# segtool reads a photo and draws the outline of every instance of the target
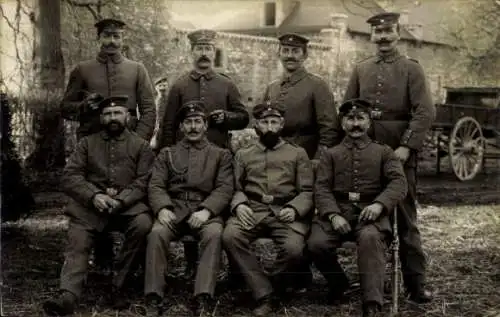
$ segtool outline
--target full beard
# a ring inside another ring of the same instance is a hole
[[[278,143],[280,140],[280,133],[278,132],[269,131],[265,133],[262,133],[261,131],[257,129],[256,131],[259,137],[260,142],[267,148],[270,149],[274,148]]]
[[[123,133],[125,126],[122,124],[118,122],[111,122],[107,124],[104,127],[107,133],[111,136],[117,136]]]

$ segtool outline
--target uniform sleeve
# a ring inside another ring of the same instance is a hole
[[[82,101],[85,97],[85,83],[81,73],[79,65],[76,65],[70,73],[69,79],[63,99],[61,103],[61,113],[64,118],[70,120],[78,121],[80,116],[80,112]]]
[[[124,207],[126,208],[131,206],[143,199],[147,193],[148,184],[151,168],[154,161],[154,154],[148,143],[144,141],[141,147],[138,155],[136,171],[136,177],[134,181],[128,186],[119,193],[115,198],[122,201]]]
[[[61,180],[61,184],[64,192],[70,197],[79,203],[84,206],[92,207],[93,205],[92,198],[99,193],[103,193],[103,191],[91,182],[87,181],[86,177],[88,169],[87,161],[88,155],[88,138],[83,138],[78,144],[65,167],[63,173]]]
[[[359,66],[355,65],[348,82],[346,90],[344,95],[343,102],[344,102],[351,99],[358,98],[359,98],[360,94],[359,89],[359,80],[358,67]]]
[[[235,193],[232,199],[231,204],[231,211],[234,212],[237,206],[241,204],[248,204],[248,198],[244,191],[246,174],[245,169],[246,169],[245,164],[242,158],[242,151],[237,151],[233,161],[233,168],[235,187]]]
[[[296,177],[295,181],[296,185],[296,189],[298,194],[295,198],[286,204],[286,205],[294,208],[297,212],[300,217],[306,216],[309,212],[313,210],[313,196],[314,174],[312,166],[312,163],[309,159],[307,154],[304,149],[298,147],[299,151],[297,156],[296,169]]]
[[[137,98],[137,99],[140,116],[140,119],[135,132],[145,140],[150,140],[152,136],[156,121],[156,109],[154,101],[154,89],[147,71],[144,65],[140,63],[138,66]]]
[[[411,111],[412,117],[409,123],[408,129],[404,133],[400,142],[402,146],[406,146],[414,150],[420,150],[426,137],[427,133],[431,127],[436,115],[436,111],[435,106],[432,101],[430,90],[422,67],[417,62],[409,61],[410,65],[409,72],[409,88],[409,96],[411,107]]]
[[[215,186],[210,194],[200,205],[201,208],[206,208],[214,215],[218,215],[226,209],[230,202],[234,192],[234,178],[232,166],[232,156],[228,150],[224,150],[222,153],[218,168],[217,175],[215,181]]]
[[[332,214],[337,214],[341,215],[341,211],[334,196],[332,191],[334,183],[333,176],[334,178],[334,164],[332,152],[328,151],[323,155],[321,157],[318,167],[314,190],[315,193],[314,200],[316,207],[321,218],[327,219]]]
[[[227,95],[228,109],[226,115],[225,126],[226,130],[241,130],[247,127],[249,120],[249,114],[241,100],[241,95],[238,89],[234,83],[230,81],[229,85],[228,96]]]
[[[319,137],[319,145],[322,146],[331,147],[341,142],[340,141],[341,129],[334,101],[334,97],[326,82],[322,80],[318,80],[314,87],[313,97],[316,117],[316,121],[318,125]]]
[[[384,150],[382,155],[383,169],[383,178],[385,185],[384,189],[381,194],[378,195],[374,201],[380,203],[385,207],[386,211],[391,212],[400,200],[401,201],[407,195],[407,181],[404,173],[403,166],[390,147],[384,145]]]
[[[159,134],[160,138],[159,140],[160,148],[171,146],[175,143],[176,139],[176,134],[178,126],[175,119],[177,111],[181,106],[181,88],[178,83],[174,83],[170,90],[166,99],[164,99],[165,104],[159,106],[164,108],[164,112],[159,125]]]
[[[174,206],[170,197],[167,189],[168,175],[169,169],[168,171],[167,159],[168,155],[167,148],[163,148],[155,159],[151,173],[151,177],[149,182],[148,191],[148,195],[149,203],[151,207],[154,214],[157,215],[161,209],[165,208],[173,210]]]

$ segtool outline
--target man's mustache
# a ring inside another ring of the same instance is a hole
[[[112,43],[110,44],[104,45],[105,48],[119,48],[119,46]]]
[[[358,127],[354,127],[350,129],[349,132],[363,132],[364,130],[362,128]]]
[[[191,135],[198,134],[201,132],[197,130],[189,130],[188,129],[187,134]]]
[[[204,56],[201,56],[198,60],[198,62],[209,62],[211,61],[208,57],[203,55]]]
[[[286,57],[285,62],[296,62],[298,61],[294,58],[287,58]]]
[[[375,42],[378,44],[389,44],[393,42],[391,41],[386,39],[382,39]]]

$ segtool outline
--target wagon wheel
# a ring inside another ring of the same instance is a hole
[[[480,124],[473,117],[463,117],[458,120],[453,129],[449,138],[449,155],[451,165],[456,176],[462,181],[473,179],[482,168],[485,142]]]

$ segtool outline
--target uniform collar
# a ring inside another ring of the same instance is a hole
[[[112,55],[109,55],[102,51],[100,51],[97,56],[97,61],[99,61],[101,63],[105,64],[109,61],[110,61],[115,64],[117,64],[121,63],[124,59],[123,55],[119,52],[116,53]]]
[[[342,142],[343,145],[350,149],[354,147],[358,148],[359,149],[363,149],[367,147],[372,141],[371,138],[366,135],[365,136],[358,139],[353,139],[348,136],[344,137],[343,141]]]
[[[307,72],[303,66],[302,66],[290,74],[289,73],[285,73],[282,78],[281,82],[284,84],[288,82],[290,82],[291,85],[293,85],[299,81],[306,76]]]
[[[107,141],[112,140],[122,141],[123,140],[130,135],[130,132],[126,127],[123,132],[120,135],[116,136],[112,136],[110,135],[104,130],[101,131],[100,134],[102,138],[103,139]]]
[[[267,148],[259,141],[256,142],[257,147],[263,151],[270,150],[276,150],[281,147],[286,143],[283,139],[280,138],[280,141],[273,147],[275,148],[269,149]]]
[[[190,77],[195,80],[197,81],[202,77],[203,77],[207,80],[211,80],[215,75],[215,72],[212,70],[204,74],[197,72],[199,71],[193,70],[190,73]]]
[[[395,49],[395,50],[387,54],[383,54],[377,53],[376,58],[377,58],[376,61],[378,64],[379,62],[392,63],[402,57],[402,56],[399,51],[400,50]]]
[[[187,138],[184,138],[178,143],[182,146],[187,149],[191,148],[202,149],[206,147],[209,143],[207,138],[206,136],[198,142],[194,143],[188,141]]]

